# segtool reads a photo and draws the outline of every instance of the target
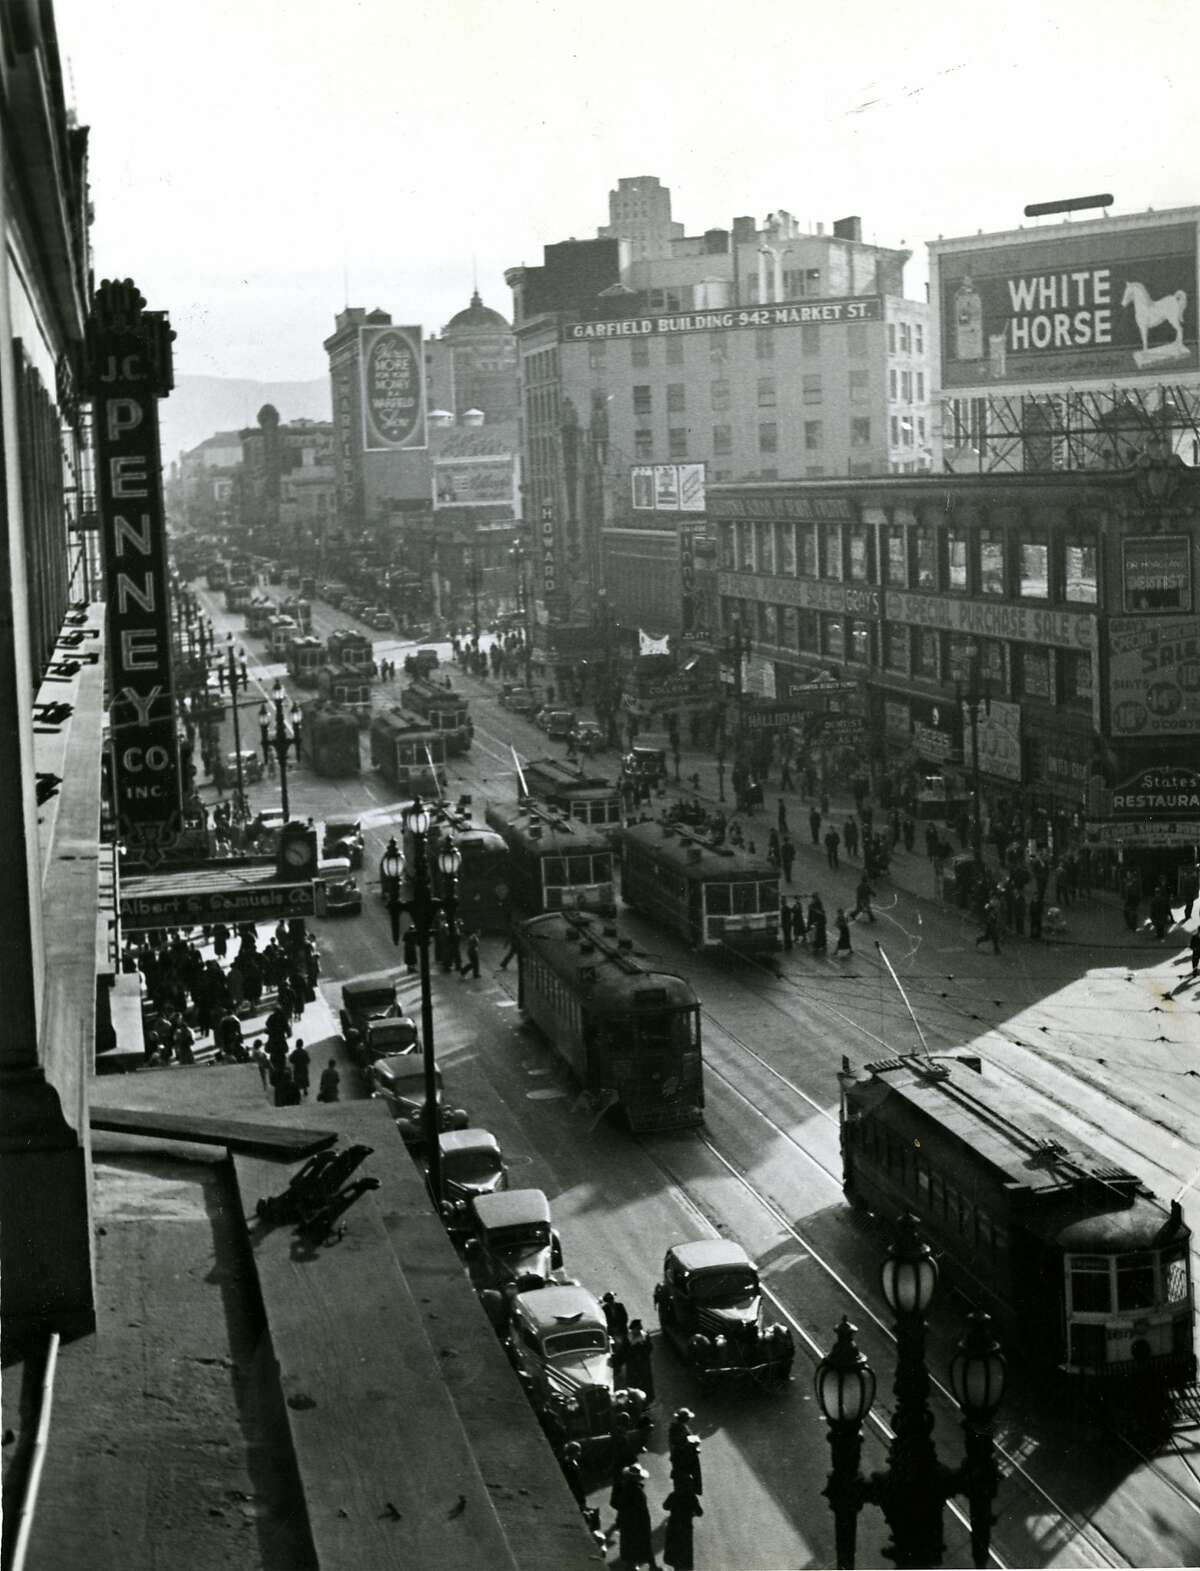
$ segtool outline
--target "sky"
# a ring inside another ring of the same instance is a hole
[[[511,315],[505,268],[540,262],[543,244],[595,235],[619,176],[655,174],[673,191],[673,215],[691,234],[783,207],[807,226],[858,213],[865,239],[912,249],[906,293],[924,299],[928,239],[1018,228],[1025,203],[1109,191],[1117,213],[1193,205],[1200,190],[1184,171],[1200,141],[1200,96],[1194,92],[1200,10],[1193,0],[1004,0],[992,5],[902,6],[890,0],[818,5],[799,0],[606,0],[600,5],[517,0],[54,0],[69,97],[89,137],[96,278],[133,276],[152,309],[166,309],[176,330],[175,373],[294,381],[328,374],[322,343],[345,303],[388,309],[395,320],[437,331],[469,300],[475,275],[485,303]]]

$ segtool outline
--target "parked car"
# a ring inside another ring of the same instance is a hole
[[[508,1177],[499,1142],[489,1131],[475,1128],[448,1131],[439,1137],[442,1187],[442,1215],[451,1237],[457,1239],[471,1232],[473,1225],[473,1201],[488,1199],[506,1190]]]
[[[666,783],[669,777],[666,753],[663,749],[636,745],[622,758],[622,770],[626,777],[638,783],[647,783],[652,787],[657,787]]]
[[[382,609],[377,609],[369,619],[373,631],[390,632],[394,631],[394,619],[390,613]]]
[[[425,673],[437,668],[439,664],[439,653],[435,647],[419,647],[411,657],[415,668],[418,672]]]
[[[367,1067],[364,1077],[370,1094],[384,1100],[406,1145],[419,1147],[425,1140],[425,1070],[421,1055],[405,1054],[376,1060]],[[445,1107],[442,1097],[443,1085],[441,1070],[435,1070],[435,1082],[439,1127],[442,1131],[468,1128],[469,1118],[465,1110]]]
[[[707,1384],[724,1379],[752,1379],[763,1386],[784,1382],[790,1377],[795,1352],[792,1332],[786,1324],[765,1325],[762,1290],[757,1267],[738,1243],[725,1239],[709,1239],[675,1245],[665,1254],[662,1278],[655,1286],[653,1297],[664,1337]]]
[[[368,1068],[375,1060],[401,1054],[415,1053],[420,1044],[415,1022],[404,1015],[398,998],[395,981],[363,979],[344,983],[342,988],[341,1029],[351,1055],[361,1067]]]
[[[589,720],[576,720],[568,738],[579,751],[589,755],[594,752],[602,750],[605,744],[604,732],[597,722]]]
[[[515,713],[530,715],[537,709],[537,701],[533,692],[527,687],[514,684],[505,684],[501,690],[499,701],[502,706]]]
[[[260,754],[254,750],[242,750],[241,757],[242,780],[245,785],[260,783],[263,777],[263,766]],[[236,782],[238,766],[238,752],[230,751],[227,755],[227,771],[230,778]]]
[[[570,710],[547,706],[538,712],[537,722],[550,738],[564,740],[569,738],[576,723],[575,713]]]
[[[282,812],[277,809],[269,809],[258,813],[249,826],[249,838],[257,844],[260,853],[266,855],[274,855],[278,849],[279,837],[285,822]]]
[[[363,866],[365,843],[359,820],[325,820],[324,826],[322,855],[326,857],[344,857],[349,861],[351,868],[358,869]]]
[[[506,1348],[523,1386],[556,1452],[569,1442],[578,1442],[587,1458],[610,1455],[618,1414],[627,1414],[630,1429],[635,1429],[648,1404],[642,1391],[616,1388],[611,1343],[604,1315],[595,1297],[581,1286],[551,1285],[513,1295]]]
[[[318,865],[318,877],[324,885],[324,915],[360,914],[362,910],[362,893],[353,874],[349,860],[343,857],[320,858]]]
[[[479,1291],[489,1288],[500,1290],[515,1282],[524,1290],[549,1283],[563,1264],[562,1244],[552,1224],[549,1202],[541,1189],[513,1189],[503,1193],[477,1196],[470,1206],[466,1225],[468,1232],[465,1248],[473,1283]]]

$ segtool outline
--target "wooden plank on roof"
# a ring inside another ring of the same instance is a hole
[[[192,1113],[172,1113],[142,1109],[93,1105],[90,1110],[91,1128],[96,1130],[209,1145],[221,1145],[236,1153],[269,1155],[296,1161],[334,1144],[338,1138],[338,1131],[258,1123],[249,1120]]]

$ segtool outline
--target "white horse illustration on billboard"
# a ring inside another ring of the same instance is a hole
[[[1149,353],[1149,333],[1155,327],[1166,324],[1174,329],[1175,343],[1159,346],[1160,352],[1173,357],[1186,352],[1183,337],[1183,320],[1188,302],[1187,292],[1182,289],[1156,300],[1152,299],[1146,287],[1141,282],[1131,281],[1126,284],[1122,300],[1122,308],[1132,304],[1144,352]]]

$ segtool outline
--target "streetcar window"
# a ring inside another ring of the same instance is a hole
[[[1163,1252],[1162,1256],[1164,1295],[1165,1301],[1170,1304],[1185,1300],[1188,1295],[1188,1267],[1186,1246],[1180,1245]]]
[[[709,915],[729,915],[732,909],[731,900],[731,890],[729,884],[708,884],[706,887],[707,909]]]
[[[1111,1313],[1112,1299],[1108,1256],[1071,1256],[1069,1260],[1071,1287],[1071,1305],[1074,1312]]]
[[[592,880],[592,859],[585,855],[578,855],[567,858],[568,876],[568,882],[574,885],[589,884]]]
[[[751,882],[739,882],[731,886],[734,912],[738,914],[753,913],[757,910],[757,886]]]
[[[778,914],[779,909],[779,886],[775,881],[759,883],[759,911]]]
[[[560,857],[546,857],[543,863],[545,885],[562,885],[566,880],[564,859]]]
[[[1117,1295],[1119,1312],[1152,1307],[1156,1300],[1154,1258],[1152,1253],[1148,1252],[1117,1257]]]

